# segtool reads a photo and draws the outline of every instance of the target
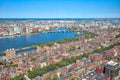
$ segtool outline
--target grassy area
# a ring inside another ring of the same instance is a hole
[[[11,80],[27,80],[25,79],[23,74],[20,74],[20,75],[10,79]]]
[[[96,35],[97,37],[97,35],[91,32],[86,31],[82,30],[84,31],[77,31],[86,35],[85,36],[86,39],[90,38],[94,38]]]
[[[1,54],[5,54],[5,52],[3,51],[1,52],[0,53]]]
[[[4,67],[8,68],[11,67],[17,67],[17,65],[15,64],[8,64]]]
[[[116,43],[116,44],[108,46],[109,47],[102,47],[99,49],[93,51],[93,54],[95,52],[99,53],[104,51],[107,50],[108,50],[114,47],[115,46],[120,46],[120,43]]]
[[[87,31],[83,30],[79,30],[75,27],[70,27],[72,28],[68,28],[70,29],[68,30],[75,31],[85,34],[85,38],[87,39],[89,38],[93,38],[98,35],[95,35],[97,34]]]
[[[77,38],[71,38],[67,39],[56,41],[56,43],[61,44],[68,43],[73,41],[77,41],[79,39]],[[36,45],[30,46],[30,48],[36,48],[38,46],[42,47],[45,46],[49,46],[49,47],[53,46],[55,42],[50,42],[48,43],[44,43]]]

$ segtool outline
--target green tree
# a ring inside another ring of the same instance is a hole
[[[65,75],[61,73],[60,76],[61,77],[63,77]]]
[[[27,80],[25,79],[23,74],[20,74],[20,75],[10,79],[11,80]]]
[[[33,58],[32,57],[31,61],[35,61],[37,59]]]
[[[53,80],[58,80],[58,75],[56,74],[54,74]]]
[[[49,76],[45,79],[48,80],[52,80],[50,76]]]

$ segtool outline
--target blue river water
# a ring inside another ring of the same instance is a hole
[[[61,32],[57,33],[45,33],[31,34],[26,36],[22,35],[23,36],[18,36],[11,38],[0,38],[0,53],[2,51],[6,51],[7,49],[14,48],[14,49],[27,47],[28,46],[36,45],[41,43],[54,42],[60,40],[66,39],[69,38],[73,38],[77,37],[74,32]],[[67,28],[66,28],[58,28],[52,31],[67,30]],[[18,52],[20,52],[19,50]]]

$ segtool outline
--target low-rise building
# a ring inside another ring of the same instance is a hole
[[[8,60],[16,57],[16,51],[14,49],[13,47],[13,49],[9,49],[9,51],[7,48],[6,53],[6,60]]]

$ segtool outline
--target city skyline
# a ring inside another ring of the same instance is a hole
[[[119,6],[120,0],[0,0],[0,18],[120,18],[120,4]]]

